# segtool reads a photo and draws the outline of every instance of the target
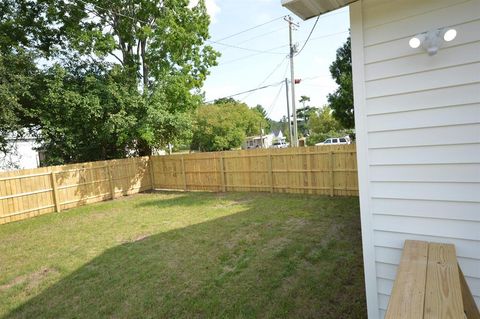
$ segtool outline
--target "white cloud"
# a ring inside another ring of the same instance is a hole
[[[208,14],[210,15],[211,21],[213,23],[217,22],[216,21],[216,17],[217,15],[221,10],[219,6],[216,2],[216,0],[205,0],[205,2]],[[190,7],[196,6],[198,4],[198,0],[190,0]]]

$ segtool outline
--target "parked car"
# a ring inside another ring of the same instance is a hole
[[[344,136],[346,137],[333,138],[329,138],[324,141],[324,142],[314,144],[317,146],[324,145],[336,145],[347,144],[351,144],[351,141],[349,136]]]
[[[287,148],[289,144],[284,141],[276,141],[272,144],[271,148]]]

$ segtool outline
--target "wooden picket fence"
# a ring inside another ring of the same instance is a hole
[[[339,146],[330,146],[276,149],[263,149],[244,151],[235,151],[163,156],[152,156],[152,163],[155,188],[191,191],[254,191],[317,194],[336,196],[358,196],[358,190],[356,156],[355,145],[343,145]]]
[[[196,191],[253,191],[318,194],[334,196],[358,196],[357,168],[355,145],[312,147],[280,149],[260,149],[256,150],[185,154],[134,158],[57,166],[0,173],[0,224],[28,218],[51,212],[57,212],[74,207],[153,189]]]
[[[118,196],[136,193],[147,190],[152,189],[151,177],[149,173],[149,157],[144,157],[106,161],[102,161],[22,170],[0,173],[0,224],[20,220],[51,212],[57,212],[74,207],[114,198]]]

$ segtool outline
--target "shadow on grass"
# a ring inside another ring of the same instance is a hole
[[[192,193],[196,196],[191,196],[191,193],[180,191],[166,191],[157,190],[146,192],[152,194],[157,194],[166,196],[167,198],[163,197],[156,199],[144,200],[136,205],[136,207],[141,208],[166,208],[176,206],[195,206],[207,204],[213,202],[218,199],[226,198],[225,193],[200,193],[202,192]]]
[[[362,318],[366,317],[359,218],[357,209],[352,211],[351,205],[342,206],[340,201],[333,201],[320,211],[292,212],[279,214],[263,208],[258,200],[245,203],[246,208],[241,212],[184,228],[157,234],[111,248],[16,309],[4,318],[213,318]],[[170,200],[150,201],[143,205],[167,207],[171,205],[192,205],[189,201],[198,201],[200,196],[181,196]],[[238,194],[239,200],[246,197]]]

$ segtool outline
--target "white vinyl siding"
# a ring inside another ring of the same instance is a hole
[[[360,190],[365,261],[365,267],[374,267],[374,271],[366,270],[367,292],[370,317],[384,316],[400,259],[404,240],[409,239],[452,243],[456,245],[458,259],[476,301],[480,306],[480,13],[480,0],[361,0],[351,6],[352,43]],[[430,56],[421,48],[413,49],[408,46],[409,39],[419,33],[441,27],[454,27],[457,31],[457,37],[442,47],[435,56]]]

